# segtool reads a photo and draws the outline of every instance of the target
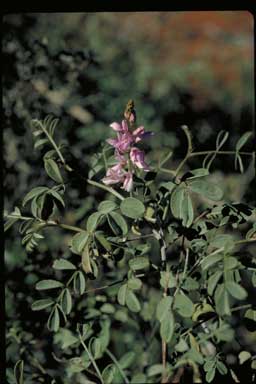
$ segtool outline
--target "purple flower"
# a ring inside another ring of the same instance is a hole
[[[130,153],[130,158],[133,164],[137,166],[139,168],[145,170],[143,171],[148,171],[150,170],[148,166],[145,162],[144,159],[145,155],[144,152],[135,147],[132,147]]]
[[[119,163],[114,166],[108,169],[105,177],[102,179],[103,183],[107,185],[114,184],[121,182],[123,182],[125,172],[124,171],[121,163]]]
[[[118,132],[117,135],[117,139],[108,139],[107,142],[115,148],[121,153],[123,153],[127,152],[130,148],[130,146],[133,142],[133,138],[132,134],[128,131],[123,133]]]
[[[125,176],[122,188],[128,192],[130,192],[132,190],[133,186],[133,177],[132,172],[127,172],[125,175]]]
[[[129,128],[128,130],[128,125],[126,121],[127,120],[122,120],[122,123],[120,124],[116,122],[113,122],[110,126],[114,131],[121,132],[128,132]]]
[[[143,126],[138,127],[136,130],[134,130],[132,134],[134,138],[135,143],[136,143],[142,140],[143,139],[153,135],[155,133],[148,131],[147,133],[145,130]]]

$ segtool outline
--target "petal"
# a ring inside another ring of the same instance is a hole
[[[122,120],[122,129],[124,132],[128,132],[129,128],[128,129],[128,125],[126,121],[127,120]]]
[[[114,121],[111,125],[110,123],[110,127],[115,131],[122,131],[122,127],[119,123],[115,122]]]
[[[142,126],[138,127],[138,128],[134,130],[132,134],[135,136],[143,134],[145,132],[144,127],[145,126]]]
[[[117,144],[118,140],[116,139],[107,139],[106,142],[110,144],[110,145],[115,147]]]

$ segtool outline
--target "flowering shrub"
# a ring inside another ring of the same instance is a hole
[[[52,261],[50,275],[36,282],[35,300],[31,306],[31,313],[39,311],[47,312],[47,328],[53,335],[55,349],[52,353],[59,365],[60,377],[52,377],[50,366],[43,368],[38,360],[28,369],[29,348],[25,342],[20,352],[21,359],[14,366],[14,373],[8,371],[9,383],[35,382],[68,383],[72,380],[77,383],[129,383],[208,382],[222,375],[237,382],[241,379],[237,365],[249,363],[251,380],[255,363],[251,352],[239,346],[239,335],[236,331],[241,324],[255,321],[256,312],[253,307],[251,293],[256,281],[256,275],[251,253],[247,258],[241,246],[255,244],[256,238],[255,208],[240,202],[229,202],[222,189],[211,181],[210,169],[217,156],[234,156],[236,168],[244,172],[243,158],[255,159],[255,152],[243,152],[242,148],[251,135],[248,131],[239,139],[233,152],[221,150],[228,137],[228,132],[218,133],[215,150],[194,152],[192,140],[188,127],[182,127],[187,139],[187,154],[176,169],[163,168],[172,156],[172,151],[155,165],[146,164],[142,147],[144,139],[154,136],[141,126],[137,127],[134,104],[131,100],[127,105],[122,122],[109,125],[118,137],[109,139],[90,170],[88,180],[75,169],[63,145],[55,143],[54,134],[58,120],[51,117],[31,121],[36,147],[44,150],[44,168],[52,183],[47,186],[37,186],[27,193],[23,200],[22,209],[16,207],[11,214],[6,213],[5,231],[17,222],[26,251],[35,254],[39,242],[47,241],[48,227],[70,232],[70,242],[66,253]],[[107,196],[81,226],[74,226],[62,221],[68,185],[73,178],[107,192]],[[201,168],[184,171],[185,166],[194,156],[205,156]],[[235,361],[228,361],[227,352],[235,339]],[[164,174],[169,180],[161,182],[159,174]]]

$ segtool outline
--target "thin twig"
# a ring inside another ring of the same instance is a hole
[[[112,188],[98,182],[94,181],[90,179],[87,179],[87,183],[97,187],[101,189],[105,190],[111,193],[117,197],[117,198],[121,200],[121,201],[125,199],[124,197]]]
[[[129,384],[129,381],[125,373],[121,367],[119,363],[115,357],[108,348],[107,350],[106,348],[106,352],[112,360],[118,369],[120,373],[124,380],[125,384]]]
[[[96,372],[97,372],[98,377],[100,380],[102,384],[104,384],[104,380],[103,379],[100,371],[92,355],[86,346],[82,338],[82,336],[79,330],[78,329],[79,339],[81,344],[85,350],[90,360],[94,367]]]

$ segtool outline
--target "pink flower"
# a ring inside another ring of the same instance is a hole
[[[145,155],[144,152],[135,147],[132,147],[130,153],[130,158],[134,165],[135,165],[139,168],[145,170],[143,171],[148,171],[150,170],[147,164],[145,163],[144,158]]]
[[[109,139],[106,141],[120,152],[122,153],[126,152],[130,149],[130,145],[131,145],[133,141],[133,137],[131,133],[129,131],[122,133],[118,132],[117,135],[117,139]]]
[[[153,132],[147,131],[149,132],[146,132],[143,126],[138,127],[136,130],[134,130],[132,134],[134,138],[135,143],[136,143],[142,140],[143,139],[153,135]]]
[[[126,121],[124,120],[123,119],[121,124],[120,124],[116,122],[112,122],[114,123],[110,124],[110,127],[114,130],[118,132],[128,132],[128,125]]]
[[[125,176],[122,188],[128,192],[130,192],[132,190],[133,186],[133,177],[132,172],[127,172],[125,175]]]
[[[114,184],[118,183],[123,181],[124,177],[124,170],[122,169],[122,165],[123,164],[119,163],[118,164],[108,169],[105,177],[102,179],[103,183],[107,185]]]

